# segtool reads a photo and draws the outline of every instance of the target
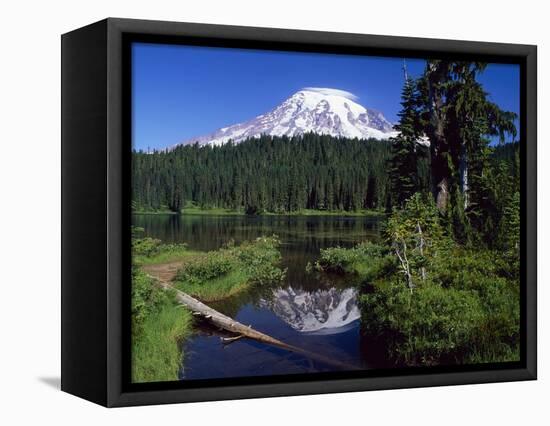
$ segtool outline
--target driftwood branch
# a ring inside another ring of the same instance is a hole
[[[424,255],[424,250],[425,242],[422,229],[418,220],[417,223],[417,230],[419,237],[419,251],[421,256],[423,257]],[[423,282],[426,278],[426,270],[424,266],[422,266],[421,269],[421,275]]]
[[[244,337],[242,334],[234,337],[220,337],[220,339],[224,344],[228,344],[238,340]]]
[[[414,287],[414,284],[412,279],[412,275],[410,271],[410,265],[406,255],[407,247],[406,242],[402,238],[403,249],[403,253],[400,252],[398,244],[394,243],[395,252],[401,264],[403,271],[407,279],[407,285],[411,292]]]

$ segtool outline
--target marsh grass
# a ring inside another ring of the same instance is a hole
[[[325,249],[321,249],[319,259],[312,267],[318,271],[331,272],[342,274],[355,274],[364,280],[370,280],[394,269],[395,265],[394,259],[388,254],[383,246],[370,242],[363,242],[351,248],[334,247]]]
[[[193,215],[210,216],[208,215],[217,216],[241,216],[246,214],[243,210],[236,210],[221,208],[202,208],[194,206],[190,206],[192,207],[187,207],[181,210],[180,215]]]
[[[384,212],[377,210],[369,209],[347,210],[327,210],[305,209],[301,209],[296,211],[286,212],[280,213],[268,212],[263,213],[263,215],[270,216],[333,216],[356,217],[362,217],[366,216],[373,217],[378,217],[386,215]]]
[[[205,302],[214,302],[222,300],[235,295],[249,288],[250,287],[249,276],[244,270],[233,270],[221,276],[210,280],[206,284],[202,282],[186,281],[178,283],[178,288],[195,297]]]
[[[132,377],[134,382],[144,382],[173,381],[178,379],[178,372],[181,367],[183,358],[182,341],[192,333],[192,314],[181,306],[168,303],[145,319],[142,325],[139,335],[133,340],[132,355]]]
[[[156,286],[154,280],[134,265],[132,272],[132,382],[148,382],[177,380],[183,357],[181,343],[192,331],[192,314],[180,305],[176,303],[173,294]]]
[[[200,252],[189,250],[186,244],[182,243],[178,244],[164,244],[161,240],[148,237],[137,237],[144,230],[140,228],[133,228],[132,237],[132,260],[135,265],[150,265],[163,263],[167,263],[195,256],[201,253]]]
[[[276,236],[270,237],[261,237],[251,242],[246,242],[236,247],[232,242],[219,250],[208,252],[185,263],[176,275],[175,281],[176,287],[185,292],[206,302],[218,301],[234,295],[247,289],[254,285],[258,285],[276,282],[283,279],[285,272],[278,266],[281,259],[279,248],[280,242]]]
[[[204,253],[198,251],[190,250],[185,247],[177,248],[164,250],[158,253],[151,256],[136,255],[133,259],[135,264],[142,265],[150,265],[174,262],[176,261],[188,259],[194,257],[200,256]]]
[[[386,215],[383,211],[371,209],[343,210],[326,210],[304,209],[293,211],[285,211],[281,212],[261,211],[256,212],[252,215],[267,216],[334,216],[357,217],[362,217],[366,216],[373,217],[378,217]],[[193,205],[183,208],[180,212],[175,212],[168,209],[150,210],[137,210],[132,213],[142,215],[163,215],[202,216],[244,216],[251,215],[242,209],[230,209],[213,207],[211,208],[203,208]]]

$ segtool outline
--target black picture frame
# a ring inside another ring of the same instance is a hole
[[[108,407],[199,401],[450,385],[536,379],[536,290],[536,209],[537,71],[537,46],[524,45],[261,28],[109,18],[63,35],[62,41],[62,390]],[[521,111],[520,116],[521,148],[521,361],[516,363],[410,368],[364,372],[283,376],[279,377],[212,380],[183,384],[179,382],[130,384],[129,377],[130,205],[130,62],[129,43],[140,41],[210,46],[406,57],[478,58],[488,62],[520,64]]]

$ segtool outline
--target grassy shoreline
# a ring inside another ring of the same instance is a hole
[[[175,287],[205,302],[219,301],[248,289],[253,285],[259,285],[282,279],[285,272],[277,266],[280,260],[279,241],[277,237],[261,237],[237,246],[230,244],[212,252],[200,252],[187,249],[186,244],[162,244],[158,239],[146,238],[133,238],[132,319],[132,381],[137,382],[172,381],[178,379],[178,374],[184,359],[183,347],[182,343],[193,333],[193,317],[191,312],[176,302],[173,292],[164,290],[155,284],[155,279],[171,280]],[[173,268],[175,263],[179,267],[174,277],[173,269],[169,279],[161,273],[162,268],[168,266]]]
[[[173,295],[155,285],[154,279],[147,275],[138,267],[133,267],[132,291],[132,382],[153,382],[177,380],[184,356],[182,342],[192,333],[193,325],[193,318],[192,313],[175,302]]]
[[[192,334],[193,326],[193,316],[190,311],[175,304],[168,304],[145,320],[141,336],[133,341],[132,357],[133,382],[173,381],[178,379],[178,374],[184,358],[183,342]]]
[[[131,212],[135,215],[157,215],[202,216],[247,216],[251,217],[260,216],[333,216],[356,217],[376,217],[385,216],[384,212],[377,210],[362,209],[353,211],[335,210],[330,211],[324,210],[320,210],[306,209],[290,212],[277,213],[273,212],[265,212],[255,215],[248,215],[242,210],[234,210],[218,208],[207,209],[193,208],[183,209],[180,213],[167,210],[158,210],[154,211],[138,210]]]
[[[173,281],[175,287],[204,302],[216,302],[246,290],[253,285],[267,283],[282,280],[285,272],[278,267],[281,257],[279,249],[280,242],[276,236],[271,237],[261,237],[249,242],[245,242],[238,246],[230,244],[217,250],[206,253],[187,262],[180,268]]]
[[[162,251],[152,256],[134,255],[133,260],[138,265],[154,265],[181,261],[192,258],[201,256],[205,253],[203,252],[193,250],[189,250],[185,248],[180,248],[182,249],[178,249],[167,251]]]

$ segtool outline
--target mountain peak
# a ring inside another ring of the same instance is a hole
[[[338,137],[365,139],[369,138],[386,139],[395,135],[392,124],[379,112],[372,109],[368,109],[356,102],[359,98],[348,91],[332,88],[305,87],[292,95],[279,105],[270,111],[245,122],[222,128],[210,134],[193,138],[182,143],[185,144],[199,143],[201,145],[220,145],[231,141],[238,143],[248,138],[258,137],[262,135],[290,137],[310,132]]]

